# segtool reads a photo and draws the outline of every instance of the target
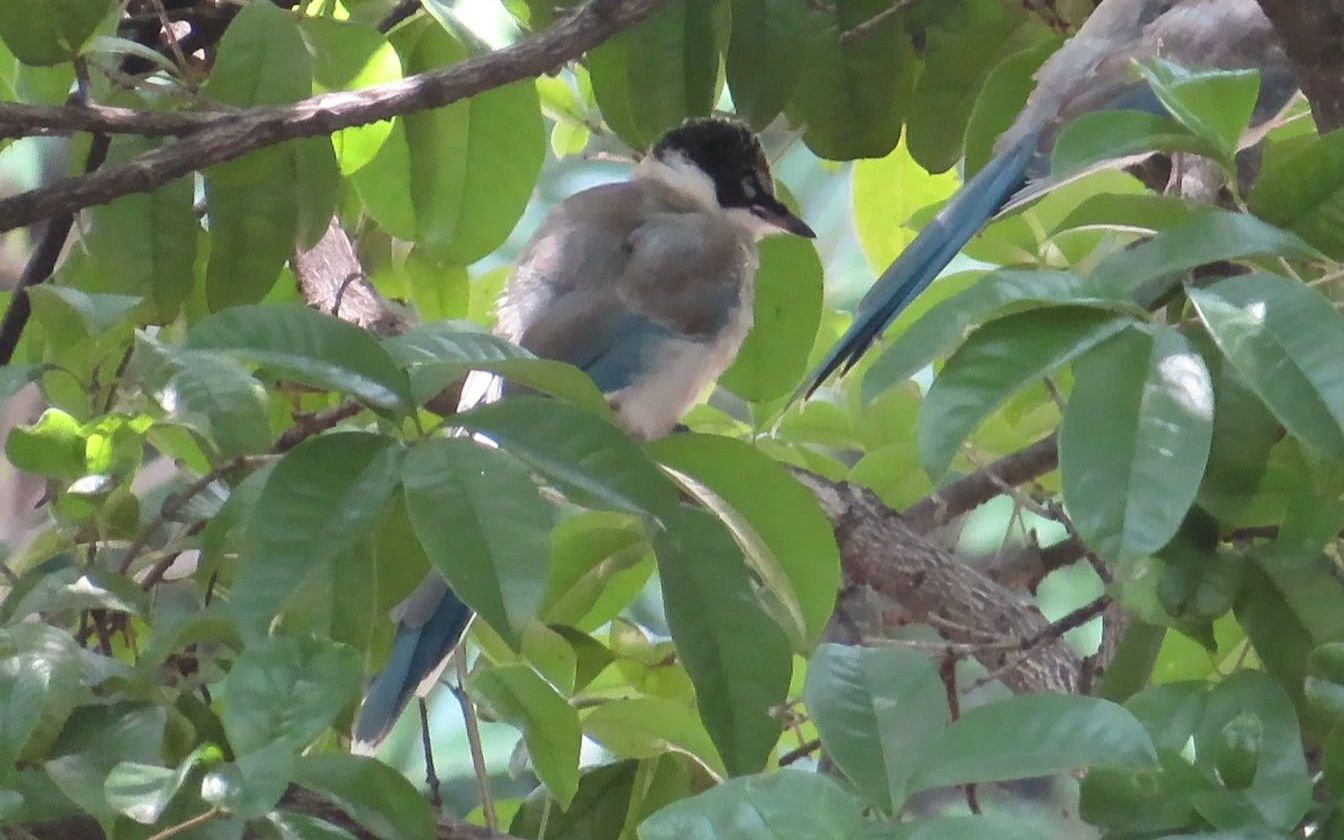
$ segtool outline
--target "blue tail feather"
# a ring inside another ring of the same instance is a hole
[[[863,354],[872,342],[929,284],[946,267],[962,248],[1025,182],[1025,173],[1036,152],[1037,136],[1034,132],[994,158],[969,181],[960,190],[882,275],[861,301],[852,325],[805,382],[803,396],[809,396],[836,370],[847,371]]]
[[[471,609],[465,604],[445,584],[440,598],[426,620],[417,621],[415,616],[407,616],[398,624],[387,666],[370,682],[352,735],[356,744],[365,747],[375,746],[385,738],[422,681],[437,670],[461,639],[473,614]]]

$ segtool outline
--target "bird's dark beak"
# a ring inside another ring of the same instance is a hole
[[[784,231],[807,238],[815,238],[816,234],[805,222],[793,214],[784,204],[774,197],[769,195],[762,195],[755,199],[750,208],[751,212],[768,223]]]

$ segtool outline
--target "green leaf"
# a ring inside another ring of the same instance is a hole
[[[358,658],[354,650],[344,645],[312,637],[281,637],[268,638],[245,648],[235,661],[223,685],[225,703],[221,711],[223,725],[235,754],[244,755],[278,742],[297,752],[305,748],[334,722],[339,714],[359,696],[362,675]]]
[[[827,7],[809,6],[804,27],[804,48],[798,57],[802,70],[786,113],[793,124],[805,126],[803,140],[819,157],[836,160],[886,156],[900,140],[902,123],[911,95],[917,63],[900,16],[891,16],[859,38],[843,41],[841,35],[889,8],[888,0],[841,0]]]
[[[716,100],[718,71],[727,38],[727,6],[719,0],[678,0],[638,25],[619,34],[589,52],[588,63],[595,99],[609,127],[633,149],[646,150],[666,131],[689,117],[708,115]]]
[[[1038,38],[1036,43],[1006,57],[988,74],[968,120],[964,143],[966,163],[964,177],[968,179],[981,169],[992,157],[994,145],[999,135],[1013,123],[1036,85],[1035,74],[1043,62],[1059,48],[1061,42],[1057,34],[1045,30]]]
[[[137,333],[134,354],[128,368],[128,376],[140,383],[163,410],[167,419],[194,429],[216,446],[224,458],[268,450],[272,439],[266,390],[241,363],[229,356],[162,345],[144,333]]]
[[[783,467],[747,444],[726,437],[696,434],[677,434],[649,444],[649,452],[663,464],[707,487],[709,494],[696,493],[733,531],[758,576],[783,605],[790,620],[783,626],[794,629],[801,650],[808,650],[819,639],[829,621],[841,583],[839,550],[829,521],[810,492],[801,486]]]
[[[113,4],[110,0],[6,0],[0,7],[0,38],[19,60],[30,65],[53,65],[71,60],[79,54],[85,42],[107,15]]]
[[[1305,686],[1305,696],[1315,712],[1334,727],[1339,727],[1344,720],[1344,642],[1331,642],[1314,648],[1308,659]]]
[[[1167,117],[1140,111],[1124,110],[1102,110],[1083,115],[1071,121],[1061,132],[1051,152],[1050,181],[1063,183],[1103,166],[1112,166],[1123,160],[1156,152],[1186,152],[1217,157],[1221,148],[1189,132],[1179,123]]]
[[[794,0],[731,0],[732,23],[726,59],[726,75],[736,113],[757,130],[762,130],[783,111],[798,79],[801,68],[797,59],[802,47],[802,34],[806,19],[805,5]]]
[[[873,836],[871,826],[863,819],[861,803],[827,776],[784,768],[778,772],[730,780],[698,795],[667,806],[644,821],[638,829],[639,840],[686,840],[690,838],[714,838],[718,840],[791,840],[804,837],[819,840],[856,840]]]
[[[44,371],[43,367],[36,365],[11,365],[0,366],[0,401],[8,399],[28,384],[38,379]]]
[[[864,375],[862,391],[865,402],[873,400],[892,386],[905,381],[963,340],[971,326],[1005,310],[1044,308],[1059,305],[1083,306],[1138,314],[1139,310],[1123,298],[1094,294],[1086,279],[1064,272],[1004,270],[985,275],[967,289],[940,302],[898,334]]]
[[[26,747],[35,741],[50,741],[81,699],[79,649],[72,637],[62,630],[41,623],[22,623],[0,631],[0,694],[0,779],[7,778]]]
[[[963,0],[950,8],[925,30],[924,65],[915,86],[909,114],[906,142],[913,158],[930,173],[948,171],[962,155],[962,140],[978,93],[1003,50],[1024,20],[1022,13],[993,0]]]
[[[298,26],[311,54],[315,93],[356,90],[402,79],[402,65],[397,53],[382,34],[370,26],[323,17],[302,17]],[[350,176],[372,160],[394,129],[391,121],[380,121],[342,130],[331,137],[341,176]]]
[[[414,215],[415,240],[443,260],[466,266],[495,250],[508,236],[528,203],[545,153],[545,139],[537,92],[530,80],[500,87],[447,106],[404,116],[406,163],[400,164],[401,151],[389,142],[371,164],[358,173],[367,180],[381,178],[385,168],[409,167],[409,196]],[[428,18],[401,28],[393,39],[409,74],[438,70],[468,58],[467,48],[449,32]],[[397,200],[405,202],[405,192]]]
[[[604,702],[583,717],[583,731],[586,736],[596,741],[615,754],[624,758],[652,758],[669,751],[685,752],[718,776],[726,774],[722,759],[693,708],[681,702],[659,697],[637,697]]]
[[[1251,118],[1259,90],[1259,72],[1254,70],[1189,69],[1159,58],[1139,64],[1139,71],[1167,110],[1186,128],[1221,152],[1221,159],[1230,161]]]
[[[311,438],[290,451],[272,470],[246,525],[230,604],[243,630],[258,634],[312,576],[325,574],[331,560],[363,538],[381,517],[397,484],[404,451],[396,441],[379,435],[360,432],[338,432]]]
[[[1225,356],[1291,434],[1320,453],[1336,459],[1344,457],[1344,379],[1336,362],[1344,348],[1344,322],[1329,302],[1317,292],[1300,283],[1274,275],[1259,273],[1226,279],[1206,289],[1191,289],[1188,293],[1202,320]]]
[[[588,840],[620,837],[631,806],[640,763],[633,761],[621,761],[615,763],[591,768],[582,773],[577,794],[568,810],[555,808],[546,790],[540,789],[522,803],[509,827],[510,835],[533,838],[544,836],[550,840]]]
[[[948,198],[961,183],[954,173],[931,174],[916,162],[903,141],[882,158],[856,160],[852,170],[851,187],[855,233],[869,265],[876,274],[884,271],[914,239],[918,232],[911,222],[919,211]]]
[[[286,145],[254,151],[240,159],[211,167],[204,176],[210,235],[210,254],[206,270],[206,296],[209,309],[215,312],[260,301],[275,285],[285,261],[290,257],[298,232],[298,186],[293,155]],[[271,4],[248,4],[253,9]]]
[[[142,302],[142,298],[116,294],[88,293],[69,287],[48,285],[31,288],[28,292],[36,318],[55,334],[95,338],[105,333],[128,326],[131,317]]]
[[[315,387],[349,394],[379,408],[409,413],[414,406],[407,378],[377,341],[365,330],[302,305],[273,305],[236,307],[201,320],[188,332],[187,348],[222,351],[242,360],[262,365],[275,374]]]
[[[969,710],[921,749],[919,766],[909,783],[912,792],[950,785],[998,781],[1064,773],[1084,766],[1137,770],[1153,768],[1157,762],[1153,743],[1139,722],[1122,707],[1105,700],[1077,695],[1040,694],[1015,696]]]
[[[359,824],[382,840],[431,840],[434,836],[434,820],[427,801],[399,772],[372,758],[338,753],[323,753],[301,756],[295,766],[295,782],[329,799]]]
[[[41,415],[36,423],[30,426],[15,426],[6,438],[5,453],[10,463],[21,470],[54,478],[73,480],[85,474],[85,436],[78,420],[58,408],[49,408]]]
[[[664,526],[655,533],[654,542],[659,566],[665,612],[679,656],[694,683],[700,715],[730,773],[736,775],[761,770],[780,733],[780,721],[771,715],[771,709],[785,700],[792,666],[788,642],[780,627],[768,617],[755,595],[739,550],[726,530],[710,515],[692,508],[672,509],[660,516]]]
[[[455,416],[454,423],[485,435],[584,503],[595,507],[658,515],[677,509],[677,490],[629,437],[587,412],[566,404],[531,396],[517,396]]]
[[[316,171],[307,159],[320,144],[327,145],[326,156],[332,155],[328,140],[301,140],[254,152],[240,159],[210,168],[205,177],[211,246],[206,279],[207,300],[212,311],[259,301],[272,287],[295,244],[302,223],[311,228],[312,220],[299,218],[315,186],[307,176]],[[218,55],[204,92],[214,99],[238,107],[289,104],[312,94],[312,67],[308,51],[294,16],[270,3],[248,3],[232,21],[218,45]],[[324,177],[329,180],[337,174],[333,165]],[[331,209],[320,222],[324,231]]]
[[[607,401],[585,373],[570,365],[551,359],[539,359],[526,350],[506,340],[461,323],[439,322],[418,325],[401,335],[387,339],[383,345],[409,374],[416,401],[423,402],[438,394],[473,369],[495,373],[516,384],[563,399],[605,418],[611,416]]]
[[[183,177],[172,181],[152,191],[136,193],[119,198],[109,204],[90,209],[87,233],[83,238],[91,263],[97,269],[80,273],[80,288],[91,292],[109,292],[142,297],[153,302],[155,319],[165,323],[173,318],[192,289],[200,228],[193,211],[193,185],[191,179]],[[112,141],[106,165],[122,164],[138,155],[162,147],[162,141],[121,136]]]
[[[631,515],[602,511],[592,511],[562,519],[555,527],[551,537],[550,576],[540,614],[547,623],[592,631],[614,618],[631,603],[643,588],[653,570],[652,553],[641,521]]]
[[[809,663],[803,699],[821,738],[824,751],[867,798],[888,814],[898,812],[905,802],[907,781],[915,766],[908,759],[947,725],[948,713],[945,690],[927,655],[898,647],[865,648],[826,644],[819,647]]]
[[[129,761],[119,763],[109,771],[104,785],[106,800],[113,808],[136,822],[146,825],[152,825],[159,821],[173,798],[181,789],[199,759],[200,753],[199,749],[175,769]]]
[[[1130,329],[1091,351],[1076,363],[1076,381],[1061,422],[1059,448],[1064,500],[1082,539],[1101,555],[1115,560],[1145,556],[1156,552],[1175,535],[1196,496],[1208,457],[1213,425],[1214,397],[1210,375],[1200,358],[1173,327],[1158,327],[1152,334]]]
[[[568,808],[577,792],[579,783],[579,754],[581,737],[577,712],[560,694],[525,664],[506,664],[485,669],[474,674],[469,685],[470,692],[494,718],[511,723],[522,731],[533,768],[561,808]]]
[[[1250,208],[1258,216],[1273,224],[1296,233],[1309,243],[1336,259],[1344,257],[1344,243],[1339,222],[1344,204],[1344,132],[1332,132],[1312,139],[1289,154],[1271,159],[1261,172],[1249,197]]]
[[[822,298],[822,266],[815,247],[810,241],[794,236],[775,236],[760,243],[760,267],[755,277],[754,318],[753,325],[733,363],[718,380],[718,385],[752,402],[764,402],[790,393],[804,373],[821,318]]]
[[[1109,313],[1074,307],[1063,306],[1003,316],[982,326],[951,356],[929,390],[918,421],[921,462],[932,477],[941,476],[971,431],[1019,389],[1060,367],[1125,328],[1129,320]]]
[[[1208,210],[1192,217],[1183,224],[1161,233],[1142,245],[1116,252],[1099,263],[1090,276],[1104,294],[1114,295],[1134,293],[1152,280],[1175,276],[1209,263],[1225,260],[1240,260],[1255,256],[1276,256],[1315,260],[1321,255],[1297,237],[1246,214],[1214,210]]]
[[[471,606],[517,651],[524,631],[535,618],[545,593],[550,530],[554,518],[549,505],[541,499],[529,472],[504,452],[480,448],[465,439],[432,439],[414,447],[402,467],[402,477],[411,524],[430,561],[463,600]]]

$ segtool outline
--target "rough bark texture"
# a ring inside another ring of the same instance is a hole
[[[1283,46],[1293,64],[1303,91],[1312,106],[1313,117],[1321,133],[1326,133],[1344,124],[1344,0],[1259,0],[1260,5],[1273,24]]]

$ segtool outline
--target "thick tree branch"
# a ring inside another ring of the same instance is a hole
[[[126,194],[148,191],[190,172],[239,158],[248,153],[292,139],[330,134],[342,129],[443,106],[496,87],[541,75],[581,55],[616,33],[645,19],[669,0],[592,0],[542,33],[507,48],[461,62],[450,67],[361,91],[324,94],[287,106],[241,111],[230,120],[190,134],[180,141],[140,155],[127,163],[0,200],[0,231],[14,229],[54,215],[112,201]]]
[[[1344,0],[1259,0],[1260,5],[1274,26],[1280,42],[1293,63],[1300,87],[1312,106],[1313,117],[1320,132],[1325,133],[1344,125],[1344,48]]]
[[[1016,453],[1006,456],[982,469],[940,488],[927,497],[904,511],[903,515],[910,527],[925,532],[945,524],[1003,493],[1004,486],[1018,486],[1034,479],[1054,469],[1058,462],[1057,439],[1052,435]]]
[[[132,134],[144,136],[183,136],[237,117],[240,112],[206,111],[201,112],[179,111],[158,112],[92,104],[56,106],[43,106],[0,101],[0,139],[40,135],[68,134],[75,132],[97,132],[107,134]]]

